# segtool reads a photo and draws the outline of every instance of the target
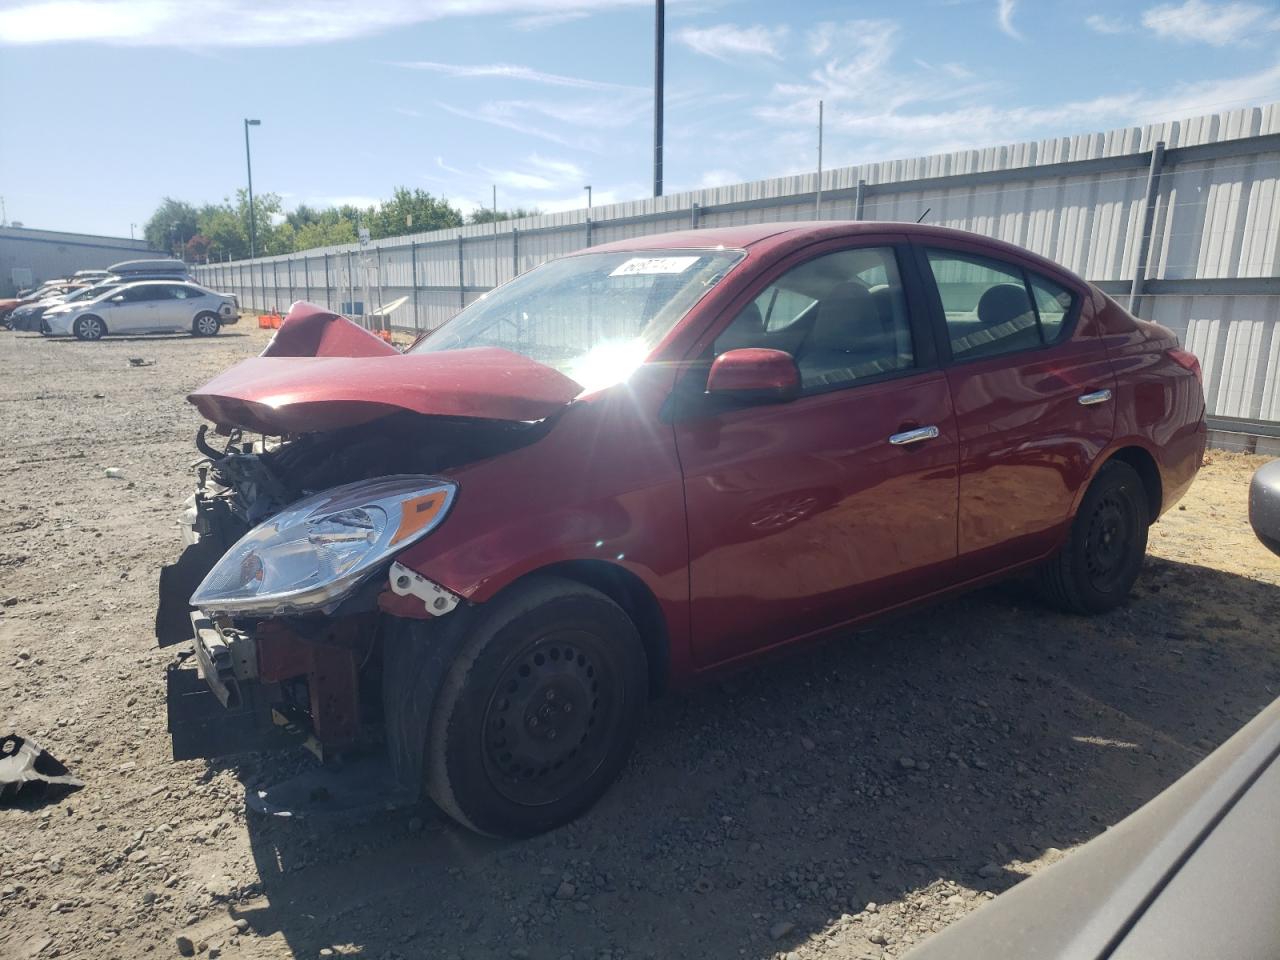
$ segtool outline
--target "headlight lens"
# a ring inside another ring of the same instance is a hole
[[[443,520],[451,506],[457,485],[427,476],[392,476],[340,486],[297,502],[250,531],[220,559],[191,597],[190,604],[209,614],[275,615],[328,609],[337,604],[387,558],[430,532]]]

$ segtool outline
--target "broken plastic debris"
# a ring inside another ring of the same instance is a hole
[[[146,359],[139,357],[130,357],[129,362],[131,366],[136,367],[155,365],[156,361],[155,359]]]
[[[124,470],[116,467],[106,468],[105,474],[107,478],[116,479],[122,479],[124,476]]]
[[[54,786],[76,789],[84,786],[82,781],[69,775],[64,765],[32,740],[12,731],[0,735],[0,798],[12,797],[22,791],[25,786],[35,784],[39,790]]]

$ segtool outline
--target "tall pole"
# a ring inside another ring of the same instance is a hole
[[[493,250],[494,284],[495,288],[499,283],[498,274],[498,248],[499,244],[498,235],[498,210],[496,200],[496,183],[492,187],[492,198],[493,220],[494,224],[493,233]]]
[[[589,219],[592,212],[592,185],[587,185],[583,187],[587,194],[587,215]]]
[[[654,93],[654,197],[661,197],[663,193],[663,94],[664,72],[664,0],[655,0],[655,70]]]
[[[245,118],[244,123],[246,154],[246,163],[248,179],[248,192],[250,223],[250,258],[255,257],[256,243],[256,217],[253,198],[250,148],[249,127],[260,125],[261,120]]]
[[[820,98],[818,105],[817,177],[815,204],[815,219],[821,219],[822,178],[823,162],[823,102]]]

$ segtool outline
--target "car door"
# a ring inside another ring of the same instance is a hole
[[[201,301],[204,296],[203,291],[188,284],[174,284],[169,286],[171,300],[167,303],[166,328],[190,332],[195,315],[202,309],[207,309]]]
[[[1044,556],[1057,546],[1077,494],[1114,431],[1113,375],[1104,347],[1094,328],[1087,289],[1069,277],[977,244],[958,241],[918,246],[917,259],[929,284],[960,440],[960,488],[958,546],[961,567],[972,579]]]
[[[696,663],[704,667],[824,630],[942,588],[955,580],[958,447],[947,382],[937,364],[909,254],[901,237],[881,236],[858,243],[819,244],[781,262],[730,307],[689,371],[678,381],[674,429],[684,478],[690,557],[691,625]],[[801,372],[801,395],[790,402],[748,406],[723,405],[702,394],[713,356],[741,347],[767,347],[792,353]]]
[[[104,317],[108,330],[112,333],[135,333],[144,332],[154,329],[157,310],[156,287],[150,284],[136,284],[125,287],[112,296],[108,298],[109,311]]]

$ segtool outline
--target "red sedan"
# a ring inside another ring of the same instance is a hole
[[[1136,319],[1093,286],[1053,263],[1012,245],[948,229],[904,224],[818,222],[701,230],[620,241],[547,263],[493,291],[402,354],[341,317],[298,303],[264,354],[230,369],[189,398],[229,441],[217,448],[201,430],[200,488],[186,515],[190,547],[161,577],[161,642],[192,639],[204,682],[170,673],[175,757],[261,747],[252,723],[272,716],[328,754],[383,740],[401,783],[428,795],[459,822],[488,834],[527,835],[562,824],[590,807],[623,766],[648,699],[668,687],[808,639],[844,632],[892,611],[1022,573],[1034,575],[1050,604],[1087,615],[1122,604],[1142,566],[1149,526],[1189,488],[1201,461],[1206,435],[1199,365],[1167,329]],[[221,720],[191,715],[204,694],[228,708]]]

